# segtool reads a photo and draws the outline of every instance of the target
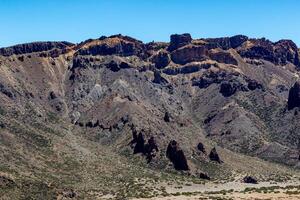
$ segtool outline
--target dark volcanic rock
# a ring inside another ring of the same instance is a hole
[[[201,172],[199,175],[200,180],[201,179],[208,180],[212,179],[205,173]]]
[[[183,34],[175,34],[171,35],[170,40],[170,44],[168,48],[169,51],[172,51],[188,44],[191,43],[192,39],[191,35],[187,33]]]
[[[206,153],[206,151],[203,143],[199,142],[197,146],[197,148],[200,152],[205,153]]]
[[[153,83],[162,84],[167,84],[168,82],[166,79],[161,76],[161,72],[159,70],[155,70],[154,72],[154,76]]]
[[[173,164],[175,169],[178,170],[189,170],[188,163],[187,165],[187,160],[182,149],[181,149],[178,144],[175,140],[171,140],[167,148],[166,155],[170,160]]]
[[[211,150],[211,151],[209,155],[209,157],[211,161],[215,161],[219,163],[223,163],[222,162],[219,156],[215,147]]]
[[[10,56],[16,54],[16,55],[30,53],[37,52],[48,51],[56,48],[57,49],[65,49],[68,47],[72,46],[74,44],[67,42],[33,42],[35,43],[30,43],[22,44],[0,49],[0,55],[6,56]]]
[[[236,48],[243,44],[244,42],[248,40],[248,37],[243,35],[235,35],[237,36],[229,37],[215,38],[203,39],[208,42],[210,43],[208,45],[212,48],[220,48],[226,50],[227,50],[231,48]]]
[[[160,69],[166,67],[170,62],[170,57],[168,53],[169,52],[163,51],[159,51],[159,52],[151,57],[150,60],[152,62],[155,64],[155,67]]]
[[[289,92],[288,101],[288,110],[290,110],[296,107],[300,107],[300,83],[298,80],[292,87]]]
[[[261,84],[254,80],[250,80],[249,82],[248,80],[248,88],[249,90],[262,89],[263,87]]]
[[[156,142],[153,136],[148,140],[148,142],[145,146],[144,153],[146,156],[147,161],[148,163],[152,161],[152,159],[156,156],[156,152],[158,152],[158,147]]]
[[[171,116],[169,112],[165,112],[164,119],[165,122],[170,122],[171,120]]]
[[[237,84],[233,82],[225,81],[226,82],[222,82],[220,88],[220,92],[224,97],[228,97],[234,94],[236,93],[234,92],[236,92],[238,88]]]
[[[243,178],[243,182],[246,183],[257,184],[258,182],[256,179],[250,176],[247,176]]]

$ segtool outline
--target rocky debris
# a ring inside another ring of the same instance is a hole
[[[66,198],[67,198],[71,199],[76,197],[79,195],[72,189],[64,189],[64,190],[60,192],[63,197]]]
[[[154,63],[156,68],[160,69],[166,67],[170,62],[170,57],[167,51],[163,50],[162,50],[157,53],[158,54],[153,55],[150,59],[151,62]]]
[[[7,56],[23,54],[37,52],[47,51],[55,49],[65,49],[74,45],[74,44],[67,42],[33,42],[35,43],[31,43],[21,44],[9,47],[4,48],[0,48],[0,55]]]
[[[202,179],[207,180],[211,180],[211,179],[208,175],[208,174],[201,172],[199,174],[199,178]]]
[[[296,107],[300,107],[300,81],[298,81],[290,88],[289,92],[288,101],[288,110],[290,110]]]
[[[258,89],[263,89],[263,88],[262,84],[259,83],[255,80],[249,80],[248,82],[248,86],[247,86],[249,90],[253,90],[251,91]]]
[[[197,146],[197,149],[201,152],[205,154],[206,152],[205,148],[203,143],[199,142]]]
[[[16,95],[15,94],[11,88],[7,86],[2,84],[1,82],[0,85],[0,92],[2,93],[11,99],[14,99],[12,100],[16,99]]]
[[[210,48],[220,48],[226,50],[227,50],[231,48],[236,48],[240,46],[249,39],[247,38],[249,37],[242,35],[235,35],[237,36],[230,37],[214,38],[204,39],[205,42],[206,40],[209,44]]]
[[[192,80],[192,84],[193,86],[197,86],[202,89],[202,88],[206,88],[210,86],[210,85],[214,83],[218,84],[225,80],[228,75],[225,71],[221,71],[217,73],[213,72],[207,72],[202,75],[199,79],[193,78]]]
[[[0,175],[0,188],[11,187],[15,185],[15,182],[10,178],[6,176],[2,175]]]
[[[215,63],[211,64],[211,63],[197,63],[191,62],[193,63],[189,63],[181,67],[171,68],[166,68],[162,70],[162,72],[168,75],[188,74],[197,72],[201,70],[202,69],[208,69],[213,66],[216,67],[217,67],[217,64]]]
[[[161,72],[159,70],[155,70],[154,73],[154,78],[152,82],[158,84],[167,84],[168,82],[166,79],[161,76]]]
[[[216,161],[214,162],[222,163],[222,162],[219,156],[215,147],[210,151],[209,157],[211,161]]]
[[[174,34],[170,36],[170,43],[168,49],[170,51],[172,51],[186,45],[191,43],[192,39],[191,35],[187,33],[183,33],[185,34]]]
[[[187,45],[183,47],[176,50],[171,53],[171,59],[174,63],[183,65],[192,62],[198,62],[203,61],[208,59],[207,53],[208,55],[208,49],[204,46],[191,45]]]
[[[165,112],[164,119],[165,122],[170,122],[171,120],[171,116],[169,112]]]
[[[180,148],[178,143],[174,140],[171,140],[167,148],[166,155],[173,164],[174,168],[177,170],[185,170],[183,171],[189,170],[188,163],[187,165],[187,160],[182,149]]]
[[[256,179],[250,176],[247,176],[243,178],[243,181],[244,183],[257,184],[258,182]]]
[[[108,55],[128,56],[132,56],[135,55],[139,57],[144,58],[146,57],[146,51],[145,46],[142,42],[127,36],[118,35],[114,35],[114,36],[98,38],[100,39],[98,40],[87,41],[84,45],[83,43],[77,53],[79,55],[94,55],[92,56],[99,55],[105,56]]]

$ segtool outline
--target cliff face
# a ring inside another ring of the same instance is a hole
[[[0,49],[0,136],[3,140],[1,159],[7,163],[8,168],[15,168],[17,161],[8,160],[9,156],[23,157],[23,164],[18,166],[17,171],[27,170],[33,166],[48,166],[50,171],[58,168],[50,165],[46,158],[64,160],[63,155],[70,155],[71,159],[95,159],[93,163],[103,158],[114,156],[116,161],[103,162],[107,171],[112,165],[120,170],[125,158],[125,154],[140,156],[149,168],[183,170],[195,174],[198,170],[203,171],[208,169],[202,166],[218,165],[220,171],[227,169],[247,171],[244,166],[256,165],[263,170],[264,160],[283,164],[292,167],[299,167],[299,115],[299,82],[294,85],[299,75],[299,50],[291,40],[281,40],[275,43],[265,39],[252,39],[241,35],[224,38],[194,39],[188,34],[171,36],[170,43],[153,42],[148,44],[127,36],[118,35],[85,41],[79,44],[73,44],[66,42],[42,42],[18,45]],[[203,148],[212,154],[208,155],[198,147],[200,140]],[[96,148],[100,157],[92,157]],[[251,157],[261,158],[259,162]],[[25,151],[19,152],[20,147]],[[36,171],[43,170],[37,167]]]

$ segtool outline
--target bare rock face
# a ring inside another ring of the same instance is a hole
[[[192,39],[191,35],[187,33],[183,33],[185,34],[175,34],[171,35],[170,40],[170,44],[168,48],[169,51],[172,51],[188,44],[191,43]]]
[[[66,48],[71,46],[75,44],[73,44],[68,42],[36,42],[32,43],[29,43],[17,45],[11,47],[3,48],[0,49],[0,55],[7,56],[23,54],[37,52],[48,51],[54,49],[66,49]]]
[[[188,45],[187,46],[180,48],[176,50],[171,53],[171,58],[174,63],[179,64],[184,64],[197,61],[202,61],[208,59],[207,53],[208,49],[204,46]]]
[[[209,156],[210,160],[213,161],[220,163],[222,163],[222,162],[217,152],[216,148],[213,148],[210,153]]]
[[[245,57],[253,59],[263,59],[271,62],[278,65],[285,65],[289,62],[295,65],[295,66],[299,66],[299,59],[298,48],[295,43],[290,40],[281,40],[275,43],[270,42],[272,41],[267,40],[264,38],[260,39],[254,39],[250,40],[252,44],[253,45],[249,48],[244,49],[244,48],[239,49],[238,52],[242,57]]]
[[[181,170],[185,171],[189,170],[188,163],[187,165],[187,160],[182,149],[181,149],[178,144],[175,140],[171,140],[167,148],[166,155],[170,160],[173,164],[175,169],[177,170]]]
[[[300,83],[298,80],[292,87],[289,92],[288,101],[288,110],[290,110],[296,107],[300,107]]]
[[[211,59],[216,61],[220,63],[230,64],[237,65],[238,63],[236,59],[228,52],[224,51],[209,51],[209,56]]]
[[[248,40],[248,37],[243,35],[237,35],[232,37],[213,38],[205,39],[205,41],[208,41],[211,48],[220,48],[226,50],[230,49],[231,48],[236,48],[243,44],[244,42]]]

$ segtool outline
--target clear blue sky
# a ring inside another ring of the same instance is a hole
[[[47,41],[64,40],[72,42],[79,42],[91,38],[97,38],[103,35],[110,35],[120,33],[131,36],[146,42],[153,41],[169,41],[169,35],[173,33],[179,33],[190,32],[193,38],[231,36],[237,34],[243,34],[253,37],[265,37],[273,41],[284,38],[293,39],[300,47],[300,0],[294,0],[176,0],[0,0],[0,47],[21,43],[36,41]]]

